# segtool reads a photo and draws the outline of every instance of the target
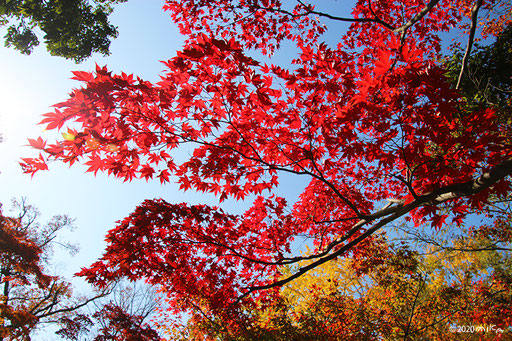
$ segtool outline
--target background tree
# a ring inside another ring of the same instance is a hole
[[[482,213],[491,199],[504,199],[509,192],[512,169],[512,148],[496,112],[490,108],[477,108],[461,113],[464,97],[453,87],[440,60],[441,33],[456,29],[469,31],[468,46],[472,46],[480,12],[493,12],[492,2],[462,0],[442,1],[357,1],[349,17],[299,1],[291,5],[273,1],[229,1],[202,2],[168,0],[165,7],[189,39],[177,56],[165,63],[167,70],[156,85],[125,73],[116,75],[99,66],[95,72],[75,72],[75,78],[85,84],[42,119],[47,129],[62,129],[63,139],[51,144],[40,138],[28,140],[41,153],[38,157],[22,159],[25,171],[32,174],[47,167],[48,161],[58,160],[72,163],[83,159],[91,172],[103,171],[127,181],[137,178],[167,182],[173,174],[184,190],[192,189],[216,195],[220,202],[228,198],[253,200],[253,206],[238,216],[208,205],[171,204],[160,199],[146,200],[107,234],[107,250],[100,260],[78,274],[102,287],[120,278],[141,279],[162,287],[168,296],[170,313],[202,311],[230,322],[225,328],[244,326],[248,311],[275,303],[280,294],[279,288],[339,257],[368,260],[380,246],[374,233],[404,217],[419,227],[426,224],[440,230],[446,222],[460,225],[468,215]],[[292,205],[278,195],[279,178],[284,172],[311,180],[300,196]],[[267,60],[283,44],[295,44],[297,57],[279,67],[256,60]],[[349,30],[334,43],[322,43],[322,36],[331,22],[350,22]],[[311,242],[311,254],[294,254],[292,241],[301,238]],[[182,146],[192,146],[191,156],[184,160],[178,149]],[[410,288],[404,279],[402,289]]]
[[[466,111],[476,110],[480,107],[491,108],[497,110],[504,123],[510,125],[512,118],[511,108],[512,88],[512,25],[509,24],[498,34],[495,41],[487,45],[476,45],[469,57],[461,79],[460,90],[465,100],[467,108]],[[452,46],[453,54],[447,60],[447,76],[451,78],[454,84],[456,84],[461,71],[462,61],[465,55],[458,44]]]
[[[118,283],[110,295],[98,300],[94,301],[89,313],[83,312],[73,316],[66,316],[60,319],[61,328],[55,333],[63,338],[70,340],[93,340],[97,341],[106,340],[161,340],[159,334],[147,323],[148,317],[152,315],[158,305],[157,301],[158,296],[154,288],[140,283],[133,283],[130,285],[123,283]]]
[[[89,57],[94,53],[109,54],[110,41],[117,36],[117,29],[108,22],[108,16],[112,11],[112,5],[127,0],[96,0],[92,1],[84,0],[71,1],[63,0],[51,0],[47,1],[39,0],[2,0],[0,4],[0,26],[7,26],[7,32],[5,36],[5,46],[13,48],[24,54],[30,54],[35,46],[39,45],[40,41],[38,37],[39,31],[44,34],[43,38],[47,49],[50,54],[71,59],[78,63]]]
[[[47,269],[50,264],[53,248],[56,244],[72,252],[76,252],[76,246],[59,240],[57,235],[61,230],[72,228],[72,219],[64,215],[56,215],[46,224],[42,225],[38,223],[39,212],[23,200],[19,202],[14,201],[14,207],[19,212],[17,216],[11,217],[0,215],[0,284],[1,289],[0,302],[0,339],[6,338],[11,339],[30,340],[30,335],[36,328],[48,323],[56,323],[61,316],[69,314],[84,306],[93,300],[106,294],[106,292],[100,292],[97,296],[90,298],[82,298],[73,296],[71,284],[58,276],[49,275]]]
[[[171,340],[354,340],[467,340],[469,336],[484,340],[503,340],[510,336],[512,296],[512,273],[509,266],[512,261],[511,234],[509,230],[497,240],[496,232],[504,232],[496,226],[486,226],[476,230],[461,227],[459,237],[452,240],[454,248],[440,248],[431,241],[425,242],[413,252],[404,243],[396,244],[389,241],[385,235],[381,235],[376,239],[375,249],[356,259],[342,258],[326,263],[283,287],[279,298],[270,305],[264,304],[246,312],[246,318],[234,326],[221,315],[214,315],[206,311],[197,311],[185,326],[175,328],[170,335]]]

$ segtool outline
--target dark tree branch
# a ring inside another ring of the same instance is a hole
[[[415,209],[421,206],[428,205],[436,205],[443,202],[454,199],[469,196],[480,192],[486,189],[512,174],[512,159],[510,159],[493,168],[476,179],[457,184],[446,186],[420,196],[418,198],[407,204],[400,202],[395,205],[383,208],[355,224],[350,231],[341,238],[328,245],[327,250],[319,254],[307,257],[297,257],[296,259],[303,258],[300,260],[314,259],[318,258],[317,260],[305,266],[299,268],[297,272],[287,277],[272,283],[260,286],[248,287],[246,292],[239,297],[237,302],[256,291],[282,286],[301,276],[310,270],[340,256],[373,234],[388,223],[393,221]],[[347,240],[368,223],[376,220],[382,217],[385,217],[375,223],[363,233],[346,244],[341,246],[334,252],[328,254],[334,247]]]
[[[431,0],[423,9],[405,24],[400,27],[393,30],[393,32],[399,33],[403,33],[406,31],[416,23],[422,19],[439,1],[440,0]]]
[[[404,341],[407,341],[409,337],[410,333],[410,327],[412,323],[413,318],[417,303],[420,294],[424,283],[425,283],[426,277],[420,275],[420,279],[414,300],[407,326],[404,335]]]
[[[105,296],[109,295],[111,291],[109,290],[105,290],[107,291],[103,291],[99,294],[90,298],[79,304],[72,306],[70,306],[52,311],[37,316],[38,318],[42,318],[55,315],[61,313],[72,312],[77,310],[98,299]]]
[[[478,14],[479,8],[481,7],[483,0],[476,0],[475,4],[472,9],[471,14],[471,24],[470,31],[468,39],[468,43],[466,49],[463,59],[460,73],[459,74],[456,86],[456,89],[459,89],[461,84],[462,78],[468,63],[469,55],[470,55],[473,43],[477,24]]]
[[[399,27],[395,27],[383,20],[377,17],[374,12],[370,1],[369,8],[374,17],[372,18],[354,18],[335,16],[327,13],[314,10],[308,5],[299,0],[298,2],[304,7],[307,13],[303,14],[295,14],[289,11],[278,8],[270,8],[258,6],[255,6],[256,9],[264,10],[270,12],[274,12],[286,14],[294,18],[312,14],[327,18],[332,20],[344,22],[359,23],[376,23],[395,33],[402,33],[402,39],[405,35],[405,32],[424,17],[432,8],[436,6],[439,0],[432,0],[419,12],[405,24]]]
[[[259,6],[254,7],[259,10],[264,10],[269,12],[280,13],[288,15],[294,18],[305,16],[312,14],[320,16],[325,17],[332,20],[344,22],[348,22],[357,23],[355,22],[364,23],[377,23],[385,27],[390,30],[396,29],[388,23],[376,17],[374,18],[356,18],[342,17],[336,16],[326,13],[313,10],[306,4],[300,1],[298,2],[304,7],[307,12],[303,14],[295,14],[289,11],[279,8],[270,8]]]
[[[320,16],[325,17],[332,20],[346,22],[361,22],[363,23],[368,22],[372,22],[377,23],[381,25],[390,30],[396,30],[393,26],[377,17],[371,8],[371,3],[370,6],[370,11],[374,14],[374,18],[352,18],[335,16],[330,14],[313,10],[311,7],[299,0],[298,1],[307,11],[307,15],[312,14]]]

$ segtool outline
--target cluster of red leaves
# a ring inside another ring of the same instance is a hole
[[[71,317],[65,316],[60,319],[59,322],[61,324],[61,328],[55,333],[62,338],[65,338],[71,340],[79,340],[81,333],[89,331],[89,327],[93,326],[93,321],[86,315],[80,314],[75,315],[77,316]]]
[[[226,38],[234,38],[247,48],[260,50],[265,54],[273,54],[275,50],[279,48],[282,42],[288,40],[301,41],[306,40],[311,43],[316,42],[325,29],[319,21],[309,16],[307,8],[300,4],[286,11],[280,0],[249,1],[245,0],[235,1],[230,0],[202,1],[190,0],[186,1],[172,0],[167,0],[163,8],[170,12],[172,18],[178,25],[182,34],[192,36],[201,33],[211,36]]]
[[[29,143],[42,152],[38,158],[24,160],[23,167],[29,174],[45,168],[48,158],[70,163],[83,159],[91,172],[103,171],[125,180],[158,178],[162,184],[176,176],[182,189],[213,193],[222,201],[229,197],[239,199],[276,189],[279,172],[310,176],[311,182],[289,214],[284,214],[284,202],[276,196],[258,199],[245,215],[236,217],[206,206],[171,205],[161,201],[147,201],[109,233],[107,253],[102,260],[80,274],[99,284],[122,275],[134,279],[148,276],[153,283],[164,284],[177,300],[207,302],[207,307],[225,307],[237,302],[239,296],[270,287],[278,274],[278,266],[300,260],[289,256],[291,240],[299,233],[313,238],[320,253],[336,249],[339,240],[348,242],[364,235],[363,225],[376,222],[383,215],[371,215],[388,198],[409,206],[406,211],[397,208],[389,220],[410,211],[415,222],[429,221],[437,227],[447,218],[438,214],[437,206],[420,199],[444,187],[465,183],[511,158],[510,142],[503,138],[491,110],[460,113],[458,93],[452,89],[441,67],[433,62],[440,47],[438,34],[457,24],[460,17],[452,3],[434,4],[426,16],[417,16],[422,0],[356,2],[352,27],[335,48],[317,42],[324,28],[312,15],[324,16],[312,7],[301,4],[289,10],[278,1],[189,0],[167,1],[165,7],[190,39],[176,57],[164,63],[168,69],[156,85],[123,73],[116,75],[99,66],[95,73],[75,72],[75,78],[85,84],[42,120],[47,129],[59,129],[72,124],[80,130],[67,129],[61,141],[49,144],[39,138]],[[269,54],[285,40],[295,42],[299,53],[289,69],[260,63],[243,52],[253,48]],[[458,222],[471,209],[480,209],[490,193],[506,194],[510,183],[502,180],[491,188],[468,198],[453,198],[458,208],[455,218]],[[182,163],[175,162],[178,147],[193,145],[192,155]]]
[[[156,331],[149,326],[142,324],[143,317],[131,315],[120,307],[109,303],[93,315],[95,319],[104,323],[107,321],[107,325],[100,329],[100,334],[93,340],[97,341],[118,340],[130,340],[153,341],[157,341],[161,339]]]
[[[263,283],[275,273],[278,262],[289,249],[290,236],[295,232],[286,224],[287,218],[283,212],[284,200],[278,200],[278,204],[261,198],[256,201],[255,206],[242,217],[230,215],[217,208],[203,205],[189,206],[185,204],[170,204],[162,200],[147,200],[106,236],[110,246],[101,260],[78,274],[101,286],[120,277],[125,277],[131,280],[147,278],[152,284],[171,283],[177,294],[170,302],[171,306],[179,307],[199,301],[205,301],[210,309],[221,307],[227,302],[234,302],[243,290],[247,289],[248,284]]]

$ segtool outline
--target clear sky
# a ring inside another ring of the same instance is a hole
[[[111,22],[119,28],[119,37],[111,43],[111,55],[107,57],[96,55],[79,65],[59,57],[50,56],[43,45],[37,48],[31,56],[24,56],[10,49],[0,46],[0,132],[3,136],[3,141],[0,145],[0,200],[7,215],[10,198],[26,196],[31,204],[38,207],[46,218],[54,214],[67,214],[76,219],[76,231],[65,237],[80,244],[81,252],[70,262],[66,259],[66,275],[74,273],[100,256],[104,246],[103,238],[107,230],[114,226],[114,222],[126,216],[145,198],[163,197],[170,201],[185,201],[194,199],[177,193],[176,185],[161,186],[158,182],[148,183],[141,181],[127,183],[101,175],[86,174],[84,166],[74,166],[70,168],[66,165],[55,163],[50,164],[50,171],[37,173],[33,179],[23,174],[18,163],[21,157],[33,157],[35,151],[26,146],[28,137],[35,138],[43,133],[44,127],[36,124],[42,119],[41,115],[51,110],[52,105],[66,99],[71,89],[80,85],[71,79],[73,70],[94,70],[95,64],[106,65],[112,70],[135,74],[149,80],[158,80],[158,74],[164,67],[159,61],[173,57],[184,41],[167,14],[160,9],[164,0],[131,0],[126,3],[118,5],[111,17]]]

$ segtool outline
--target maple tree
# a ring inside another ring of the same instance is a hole
[[[128,74],[114,74],[99,66],[95,72],[74,72],[74,78],[84,84],[41,120],[48,130],[62,130],[63,139],[51,144],[39,137],[28,142],[41,152],[37,158],[23,158],[22,166],[28,174],[47,169],[48,161],[84,162],[91,173],[104,172],[126,181],[158,179],[164,185],[173,175],[183,189],[215,194],[220,199],[253,200],[253,204],[245,213],[236,215],[208,205],[171,204],[161,199],[146,200],[109,232],[107,250],[100,260],[78,274],[101,287],[124,276],[131,280],[143,279],[160,286],[168,296],[169,310],[176,313],[200,310],[222,314],[235,324],[244,319],[244,309],[274,303],[280,287],[341,256],[357,259],[366,257],[378,245],[374,233],[403,217],[417,225],[430,224],[439,230],[447,222],[460,225],[468,214],[481,212],[491,197],[502,197],[509,193],[512,168],[512,149],[503,125],[492,108],[465,108],[462,93],[452,85],[439,58],[442,33],[460,29],[467,31],[469,39],[459,75],[463,75],[477,30],[479,13],[496,18],[491,1],[453,0],[442,2],[376,0],[356,1],[349,17],[323,4],[285,3],[275,0],[167,1],[164,6],[188,39],[182,51],[164,63],[167,69],[156,84]],[[311,180],[296,202],[291,205],[276,193],[282,174],[301,176]],[[264,63],[285,44],[295,46],[297,54],[288,64],[272,65]],[[331,23],[350,22],[350,28],[335,42],[321,42]],[[293,254],[291,243],[302,235],[311,241],[313,251],[307,255]],[[180,149],[191,147],[191,156],[181,162]],[[283,275],[283,267],[295,265],[292,272]],[[505,22],[500,13],[497,22]]]

